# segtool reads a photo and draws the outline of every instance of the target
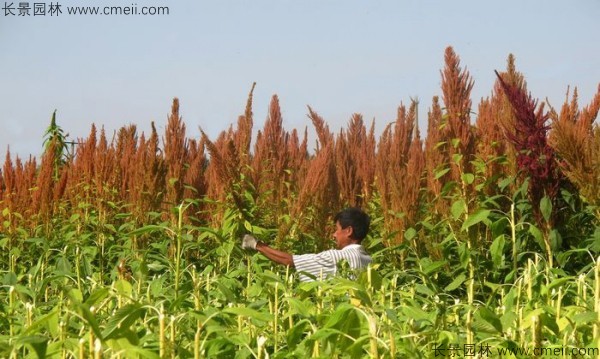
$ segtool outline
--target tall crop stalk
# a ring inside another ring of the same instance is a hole
[[[95,339],[94,346],[94,359],[101,359],[102,357],[102,344],[100,340],[101,339]]]
[[[11,339],[11,341],[14,336],[14,322],[15,318],[14,314],[15,310],[14,295],[15,290],[14,286],[10,286],[8,291],[9,303],[9,310],[8,314],[9,320],[9,334]]]
[[[510,212],[510,216],[511,238],[512,246],[513,272],[513,276],[516,282],[518,266],[517,247],[516,227],[515,216],[515,208],[514,203],[511,203]]]
[[[594,274],[595,274],[595,289],[594,302],[594,306],[597,316],[596,322],[594,324],[594,328],[593,332],[594,340],[598,348],[600,348],[600,258],[599,256],[596,262]]]
[[[79,359],[85,359],[85,339],[81,338],[79,341]]]
[[[274,301],[274,310],[273,329],[274,347],[274,351],[277,352],[278,350],[278,333],[279,311],[279,293],[278,288],[279,282],[275,282]]]
[[[175,326],[176,322],[176,319],[174,315],[171,315],[170,320],[170,346],[169,346],[171,354],[171,358],[175,358],[176,341],[176,330]]]
[[[181,266],[182,244],[182,235],[183,219],[183,215],[185,210],[189,205],[184,207],[182,202],[177,208],[178,217],[177,218],[177,227],[175,235],[176,239],[175,264],[175,295],[177,299],[179,291],[180,278]]]
[[[161,359],[165,358],[167,347],[165,324],[165,318],[164,307],[162,303],[158,314],[159,328],[159,355]]]

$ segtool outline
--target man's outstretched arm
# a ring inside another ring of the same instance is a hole
[[[242,249],[252,249],[256,250],[266,256],[270,260],[280,264],[293,267],[294,266],[293,259],[292,255],[288,253],[274,249],[266,244],[257,240],[253,236],[249,235],[244,235],[242,242]]]
[[[288,266],[294,267],[293,258],[291,254],[281,251],[275,249],[262,242],[258,241],[256,246],[256,250],[264,255],[269,259],[277,263]]]

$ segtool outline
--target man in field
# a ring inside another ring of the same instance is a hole
[[[370,219],[366,213],[357,208],[348,208],[338,213],[334,218],[336,229],[333,235],[336,242],[337,248],[314,254],[293,255],[273,248],[249,235],[244,236],[242,242],[242,248],[255,250],[263,254],[270,260],[283,265],[295,267],[299,273],[301,281],[310,281],[314,278],[319,279],[334,275],[337,271],[337,263],[341,260],[346,260],[352,270],[366,267],[372,260],[361,244],[369,231]]]

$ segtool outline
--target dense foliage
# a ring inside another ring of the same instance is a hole
[[[39,167],[33,157],[24,163],[8,154],[0,175],[0,263],[0,357],[32,357],[180,357],[285,358],[326,357],[543,357],[557,348],[563,356],[598,357],[600,351],[600,128],[594,122],[600,108],[600,90],[589,106],[579,109],[576,90],[559,113],[552,108],[546,112],[527,92],[523,78],[515,69],[512,55],[490,98],[481,101],[474,126],[471,122],[471,76],[460,68],[457,55],[448,47],[442,74],[443,108],[435,96],[428,113],[427,138],[421,140],[418,124],[418,100],[399,107],[397,118],[376,141],[373,124],[368,131],[358,113],[337,136],[311,107],[308,112],[319,139],[313,153],[295,131],[283,130],[278,98],[274,95],[264,129],[258,133],[252,150],[252,90],[245,111],[236,125],[212,141],[204,133],[199,140],[187,139],[175,99],[161,146],[156,130],[147,138],[132,126],[121,129],[111,143],[93,127],[89,137],[70,142],[53,117],[45,138],[45,152]],[[361,206],[372,216],[372,229],[365,243],[374,260],[372,268],[354,274],[340,262],[341,276],[322,282],[299,283],[292,269],[276,266],[261,256],[239,249],[240,234],[250,232],[282,249],[297,253],[314,252],[330,246],[331,216],[343,206]]]

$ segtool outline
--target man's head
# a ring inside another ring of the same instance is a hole
[[[338,248],[340,249],[351,243],[361,243],[368,233],[370,222],[369,216],[364,212],[358,208],[348,208],[336,214],[334,221],[336,225],[336,230],[333,236],[335,238]]]

